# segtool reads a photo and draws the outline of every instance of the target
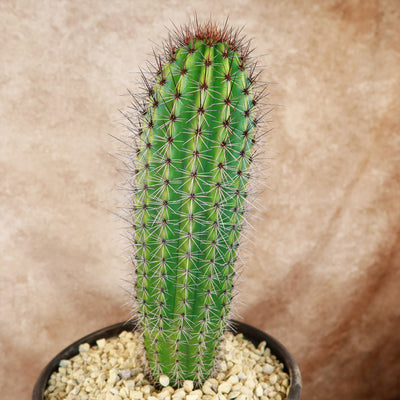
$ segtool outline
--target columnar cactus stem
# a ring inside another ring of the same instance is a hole
[[[147,96],[140,108],[135,189],[133,212],[134,216],[136,259],[136,296],[151,373],[155,379],[162,374],[168,375],[172,385],[178,385],[184,380],[202,381],[213,372],[220,339],[225,329],[232,296],[234,269],[245,202],[257,122],[254,65],[249,62],[249,49],[235,32],[226,28],[220,29],[212,23],[201,25],[197,23],[182,29],[165,47],[166,55],[156,57],[157,64],[153,80],[145,80]]]

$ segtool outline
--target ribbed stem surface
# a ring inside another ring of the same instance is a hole
[[[147,111],[143,118],[138,168],[135,213],[137,256],[137,294],[147,352],[153,376],[169,375],[172,385],[186,379],[202,381],[212,372],[220,338],[224,331],[230,304],[236,252],[239,238],[254,132],[252,85],[239,54],[231,49],[227,43],[208,44],[206,40],[193,39],[186,45],[177,49],[159,72],[157,82],[151,94]]]

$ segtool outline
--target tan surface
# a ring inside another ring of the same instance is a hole
[[[36,378],[45,363],[68,343],[102,326],[125,319],[129,315],[122,280],[128,276],[129,266],[125,259],[126,242],[119,237],[121,224],[106,211],[119,205],[115,185],[119,183],[118,164],[108,153],[115,154],[119,145],[106,134],[122,135],[117,109],[127,105],[126,87],[133,88],[134,74],[149,56],[153,41],[159,43],[166,35],[165,26],[185,22],[196,10],[200,18],[211,15],[223,21],[228,13],[233,26],[245,25],[245,33],[253,39],[265,67],[264,79],[278,83],[270,86],[271,103],[278,104],[272,115],[270,143],[269,189],[258,200],[267,209],[256,212],[255,232],[247,232],[252,240],[242,284],[240,313],[244,320],[273,334],[288,347],[300,364],[304,380],[303,399],[392,399],[400,397],[400,319],[399,296],[400,274],[400,2],[394,1],[204,1],[2,1],[0,5],[0,179],[0,292],[0,383],[2,399],[28,399]]]

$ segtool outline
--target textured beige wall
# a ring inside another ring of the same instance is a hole
[[[129,317],[123,280],[129,273],[122,224],[106,210],[116,210],[121,198],[114,187],[122,180],[116,169],[121,165],[112,157],[120,147],[108,134],[122,136],[118,109],[127,106],[126,88],[135,89],[136,72],[149,56],[153,41],[158,43],[166,37],[166,26],[183,23],[196,11],[200,19],[211,16],[222,22],[229,14],[232,26],[245,25],[245,32],[253,41],[265,70],[263,77],[270,82],[270,102],[277,105],[271,114],[270,161],[259,166],[267,171],[269,188],[260,197],[251,239],[237,312],[247,321],[281,339],[298,361],[304,377],[303,400],[360,399],[390,400],[400,397],[400,205],[400,1],[264,1],[260,0],[222,1],[136,1],[0,1],[0,383],[2,400],[29,398],[35,379],[47,361],[70,342],[96,329]]]

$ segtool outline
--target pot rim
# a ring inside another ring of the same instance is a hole
[[[289,374],[290,380],[290,388],[286,400],[299,400],[302,387],[302,382],[300,370],[296,362],[289,352],[278,340],[266,333],[248,324],[235,320],[230,320],[228,328],[232,333],[237,334],[242,333],[244,337],[257,346],[262,341],[266,341],[268,346],[273,354],[284,364],[284,370]],[[42,371],[34,387],[32,395],[32,400],[44,400],[44,392],[51,374],[57,370],[62,359],[69,359],[78,354],[80,345],[87,342],[91,346],[95,345],[97,340],[103,338],[107,339],[116,336],[124,330],[130,331],[134,331],[138,329],[138,319],[130,320],[114,324],[98,330],[89,334],[74,342],[58,353],[45,367]]]

